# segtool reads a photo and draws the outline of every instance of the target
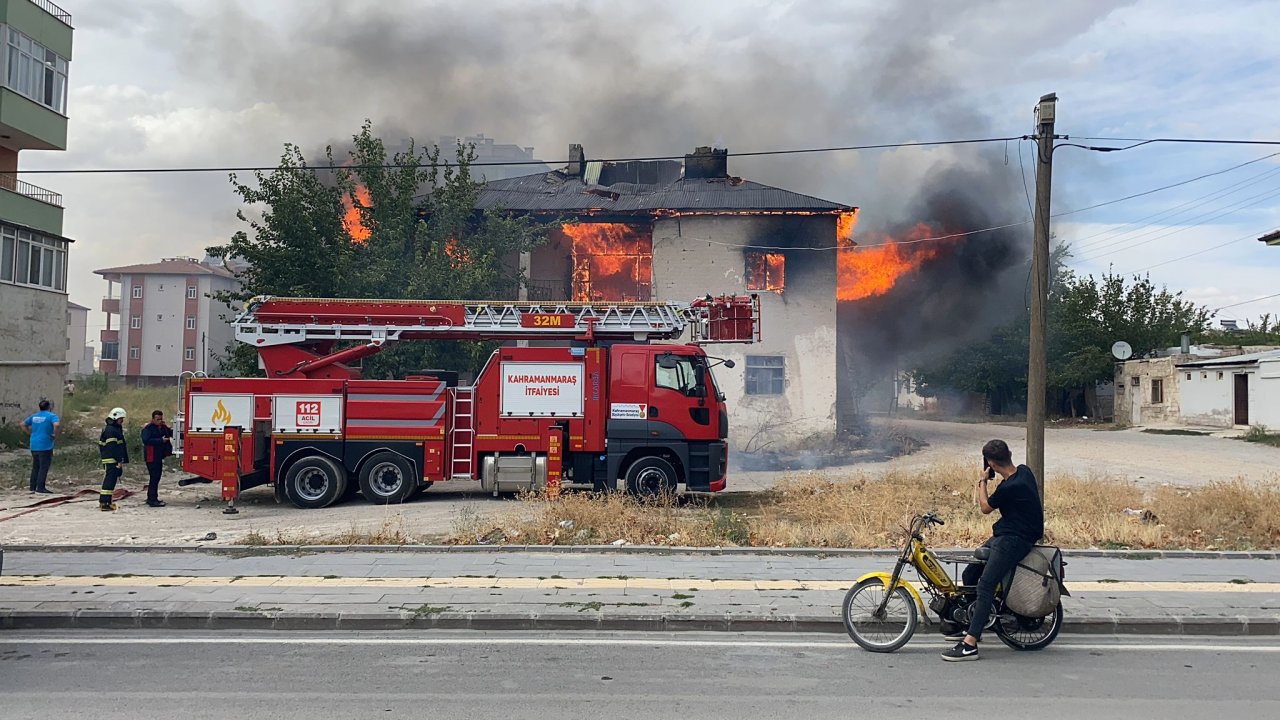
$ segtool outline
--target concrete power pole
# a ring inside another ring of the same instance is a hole
[[[1036,110],[1037,134],[1036,197],[1034,218],[1027,404],[1027,463],[1035,475],[1043,499],[1045,477],[1044,434],[1046,410],[1047,363],[1047,311],[1049,288],[1049,232],[1053,151],[1056,103],[1056,93],[1042,96]]]

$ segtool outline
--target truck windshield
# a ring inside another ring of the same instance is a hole
[[[671,389],[690,397],[696,394],[699,385],[695,365],[702,365],[701,359],[690,356],[663,355],[656,358],[656,387]]]

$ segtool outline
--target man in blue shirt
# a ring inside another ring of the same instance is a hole
[[[46,488],[47,475],[51,464],[55,439],[60,423],[60,418],[50,411],[52,406],[50,401],[43,399],[39,402],[39,411],[25,419],[23,423],[24,430],[30,435],[30,448],[32,459],[32,465],[29,490],[36,493],[47,494],[53,492]]]

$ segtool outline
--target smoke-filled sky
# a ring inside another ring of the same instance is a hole
[[[75,50],[71,73],[69,150],[64,153],[23,152],[22,169],[273,165],[286,141],[310,149],[349,137],[367,117],[388,140],[482,133],[503,142],[535,147],[538,158],[560,162],[571,142],[583,143],[592,158],[683,153],[700,144],[726,146],[729,152],[1030,134],[1034,103],[1045,92],[1059,93],[1058,132],[1075,136],[1280,138],[1280,51],[1272,35],[1280,23],[1280,3],[1158,0],[1033,3],[1009,0],[979,2],[777,1],[612,3],[579,1],[431,2],[424,0],[60,0],[75,18]],[[1055,220],[1058,238],[1079,242],[1079,270],[1150,271],[1152,278],[1215,308],[1277,292],[1280,250],[1256,243],[1255,236],[1280,227],[1280,155],[1216,177]],[[76,240],[71,257],[70,298],[95,309],[106,284],[90,273],[96,268],[201,252],[237,230],[235,197],[224,174],[155,175],[43,175],[26,178],[66,196],[66,234]],[[975,165],[998,181],[967,196],[990,195],[987,216],[1013,223],[1029,218],[1020,158],[1030,187],[1032,149],[1016,142],[985,147],[918,149],[730,159],[731,173],[863,208],[860,231],[908,223],[920,191],[944,167]],[[1157,145],[1106,155],[1067,147],[1056,152],[1054,211],[1061,212],[1100,203],[1280,152],[1280,147]],[[1279,298],[1225,309],[1221,317],[1248,318],[1280,310]]]

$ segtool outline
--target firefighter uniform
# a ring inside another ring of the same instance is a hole
[[[104,466],[105,474],[100,494],[100,508],[105,511],[116,509],[113,498],[115,487],[122,474],[122,465],[129,462],[127,446],[121,422],[124,416],[124,410],[113,411],[106,421],[99,440],[99,447],[101,462]]]

